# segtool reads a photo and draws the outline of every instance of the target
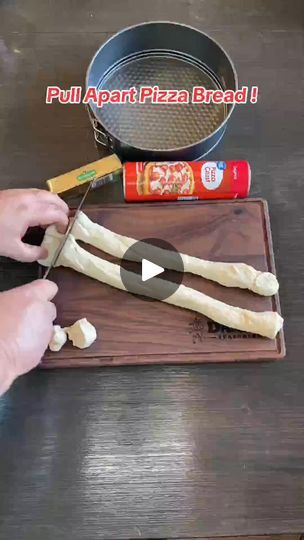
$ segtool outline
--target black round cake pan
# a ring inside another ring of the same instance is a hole
[[[204,33],[186,25],[170,22],[160,22],[156,21],[137,25],[124,29],[109,39],[96,53],[91,62],[87,72],[86,87],[94,87],[98,90],[124,90],[134,87],[139,91],[142,86],[156,86],[160,89],[187,90],[192,95],[193,87],[200,86],[208,89],[237,90],[237,75],[233,64],[228,55],[220,45]],[[91,102],[88,107],[96,141],[119,155],[123,161],[174,160],[197,160],[205,155],[216,146],[223,136],[229,119],[234,108],[234,104],[194,104],[190,99],[189,103],[134,103],[116,104],[107,103],[100,107]]]

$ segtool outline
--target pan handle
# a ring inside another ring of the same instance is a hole
[[[95,141],[108,149],[113,150],[113,142],[111,138],[106,132],[101,129],[99,124],[98,122],[93,115],[88,105],[86,105],[86,108],[89,116],[90,122],[93,128]]]
[[[104,132],[99,129],[94,129],[94,138],[97,143],[100,144],[104,146],[108,149],[113,150],[113,144],[112,140],[107,133]]]

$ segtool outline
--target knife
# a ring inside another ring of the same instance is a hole
[[[67,240],[67,239],[70,234],[72,230],[76,220],[83,206],[88,194],[92,187],[93,182],[90,182],[76,210],[75,215],[71,219],[69,225],[65,234],[60,244],[55,253],[50,265],[47,268],[42,278],[42,279],[46,279],[48,276],[50,272],[56,263]]]

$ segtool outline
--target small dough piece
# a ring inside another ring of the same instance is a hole
[[[226,304],[189,287],[180,285],[176,292],[167,298],[164,302],[200,313],[220,324],[244,331],[255,333],[273,339],[282,327],[284,319],[276,312],[269,311],[261,312],[255,312]],[[55,266],[65,266],[99,281],[121,290],[126,290],[121,278],[119,265],[104,260],[86,251],[78,245],[73,235],[69,235],[57,261]],[[47,228],[42,245],[48,252],[48,257],[38,263],[48,267],[63,237],[53,225]],[[152,297],[151,288],[147,282],[142,282],[141,295]],[[128,280],[131,288],[132,282],[138,282],[136,274],[129,272]],[[167,287],[167,282],[158,278],[154,278],[160,288]],[[133,291],[138,294],[138,288]]]
[[[74,346],[83,349],[87,348],[92,345],[92,343],[96,340],[97,336],[96,329],[86,318],[82,318],[74,323],[73,325],[64,329],[67,332],[69,340],[71,340]]]
[[[56,352],[60,351],[64,344],[66,343],[67,339],[67,335],[64,329],[59,325],[54,325],[53,328],[53,335],[51,340],[49,344],[49,349],[54,352]]]

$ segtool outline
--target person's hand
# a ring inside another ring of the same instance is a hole
[[[56,294],[58,289],[57,285],[50,281],[40,279],[28,284],[0,294],[0,395],[8,389],[16,377],[29,371],[39,363],[53,334],[53,322],[56,317],[56,307],[51,301]]]
[[[65,232],[68,222],[68,217],[69,209],[66,203],[57,195],[44,190],[32,189],[12,189],[8,190],[0,191],[0,254],[23,262],[32,262],[46,257],[45,249],[38,246],[34,246],[24,243],[22,240],[29,227],[40,226],[46,226],[55,223],[59,232]]]

